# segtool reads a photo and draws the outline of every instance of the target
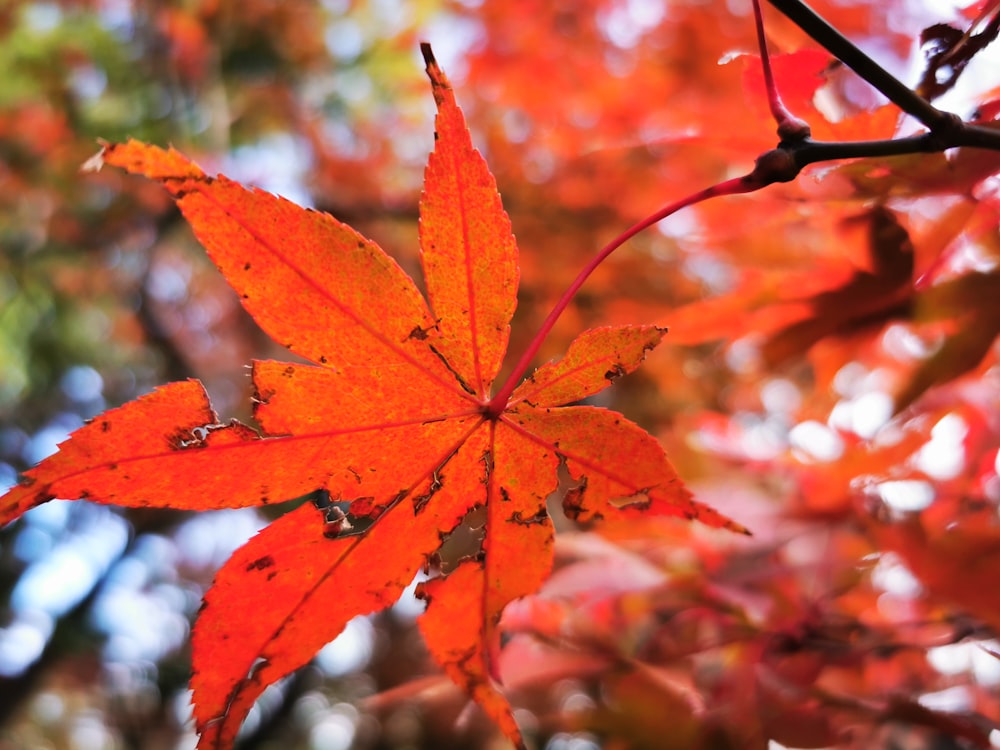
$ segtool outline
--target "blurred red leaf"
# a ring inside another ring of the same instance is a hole
[[[944,326],[946,335],[939,347],[917,367],[896,397],[897,409],[905,408],[930,387],[954,379],[975,369],[987,356],[1000,332],[1000,272],[995,270],[985,273],[970,273],[935,285],[916,296],[916,317],[919,322],[937,322]]]
[[[876,206],[863,216],[845,221],[845,231],[863,230],[867,235],[865,242],[868,254],[863,267],[841,261],[815,271],[790,274],[771,272],[748,274],[738,289],[721,297],[691,304],[676,311],[670,318],[672,335],[683,343],[697,343],[725,337],[735,338],[751,332],[766,336],[761,352],[771,365],[805,352],[823,338],[846,335],[904,313],[909,302],[913,264],[913,248],[907,232],[891,212]]]
[[[1000,563],[1000,526],[990,517],[994,514],[988,512],[971,515],[959,521],[948,520],[946,528],[940,528],[924,514],[912,516],[899,522],[873,525],[873,532],[882,547],[898,554],[935,600],[950,604],[975,616],[995,629],[1000,628],[1000,601],[994,582],[996,566]]]

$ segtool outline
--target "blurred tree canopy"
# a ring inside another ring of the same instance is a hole
[[[1000,555],[1000,407],[997,152],[965,151],[816,164],[794,182],[748,196],[710,201],[638,236],[600,267],[561,319],[538,361],[557,356],[586,325],[657,322],[672,331],[642,369],[599,397],[659,436],[681,474],[700,497],[754,530],[746,541],[660,520],[592,531],[561,521],[556,572],[541,594],[507,610],[503,674],[524,733],[545,748],[961,747],[1000,743],[1000,594],[995,581]],[[522,288],[510,348],[519,351],[583,264],[604,242],[663,204],[749,168],[776,140],[763,93],[750,1],[534,0],[171,0],[9,0],[0,11],[0,483],[7,487],[86,419],[173,379],[200,378],[222,417],[249,418],[249,359],[288,356],[254,326],[159,187],[112,170],[80,173],[103,139],[172,144],[207,167],[330,213],[381,243],[412,273],[416,267],[416,208],[434,113],[416,45],[432,42],[497,179],[521,246]],[[193,747],[187,686],[189,624],[218,564],[269,519],[254,511],[191,515],[53,502],[0,531],[0,745],[28,748]],[[429,661],[411,622],[417,605],[409,597],[383,616],[357,621],[309,667],[266,693],[244,728],[247,747],[501,747],[495,731]],[[961,58],[961,32],[996,35],[998,5],[824,0],[815,8],[909,84],[931,77],[940,85],[921,89],[965,118],[992,125],[1000,112],[997,58],[982,35],[976,54]],[[825,141],[877,139],[914,132],[916,126],[772,8],[764,11],[779,86],[789,106]],[[942,72],[947,53],[963,63]]]

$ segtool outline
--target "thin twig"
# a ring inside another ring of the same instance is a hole
[[[782,142],[801,140],[808,138],[811,132],[810,126],[803,120],[792,113],[784,103],[775,83],[766,41],[766,37],[760,4],[760,0],[753,0],[753,4],[755,23],[761,62],[770,111],[778,126],[777,131]]]
[[[534,359],[543,342],[559,317],[572,300],[576,293],[597,267],[618,248],[637,234],[682,209],[715,197],[753,192],[776,180],[769,176],[763,181],[758,179],[759,168],[749,175],[727,180],[691,194],[662,208],[656,212],[629,227],[601,249],[584,267],[556,303],[500,388],[486,406],[486,412],[495,418],[506,409],[512,393]]]

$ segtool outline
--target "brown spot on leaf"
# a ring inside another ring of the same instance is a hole
[[[407,339],[414,339],[423,341],[427,339],[428,335],[428,329],[423,328],[418,325],[413,328],[408,335]]]
[[[427,492],[424,494],[414,497],[414,514],[417,515],[422,512],[430,500],[443,486],[443,475],[438,471],[434,471],[432,475],[432,479]]]
[[[430,493],[416,496],[413,499],[413,508],[415,516],[420,514],[425,508],[429,502],[432,496]]]
[[[246,566],[246,571],[249,572],[255,570],[262,570],[275,566],[275,561],[273,557],[269,555],[257,559]]]
[[[626,370],[620,363],[616,363],[612,368],[605,372],[604,378],[610,382],[613,382],[617,379],[626,374]]]
[[[515,512],[509,519],[510,522],[526,526],[542,524],[546,521],[548,514],[545,508],[541,507],[536,513],[528,517],[524,517],[520,511]]]
[[[491,450],[485,450],[480,460],[484,466],[484,477],[482,481],[486,485],[493,470],[493,459]]]
[[[106,433],[111,430],[111,423],[107,420],[101,421],[101,431]]]
[[[440,352],[434,347],[434,346],[430,346],[431,351],[434,353],[456,379],[460,386],[468,393],[472,395],[476,395],[474,389],[468,385],[462,377],[453,367],[450,361]]]
[[[576,520],[586,511],[583,505],[587,484],[587,480],[584,476],[579,486],[572,488],[567,491],[563,501],[563,509],[566,516],[571,520]]]

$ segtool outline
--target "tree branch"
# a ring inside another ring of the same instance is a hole
[[[825,49],[869,83],[905,112],[913,116],[933,132],[947,131],[962,121],[958,116],[938,109],[917,94],[881,66],[801,0],[769,0],[770,3]]]
[[[1000,130],[964,122],[958,115],[937,109],[887,71],[800,0],[768,0],[779,10],[829,52],[843,62],[900,108],[920,121],[931,132],[894,139],[848,142],[824,142],[811,140],[808,124],[791,114],[782,102],[773,80],[758,0],[754,0],[755,19],[770,109],[778,124],[779,145],[757,157],[753,170],[744,176],[724,181],[672,203],[628,228],[597,253],[586,265],[557,302],[499,390],[486,407],[488,413],[497,417],[506,407],[516,384],[529,368],[543,341],[590,274],[613,252],[633,236],[682,209],[720,196],[754,192],[774,183],[791,182],[809,164],[826,161],[939,152],[960,146],[1000,150]]]
[[[942,145],[939,137],[931,133],[925,133],[920,135],[885,140],[845,142],[829,142],[806,140],[800,142],[779,145],[779,149],[789,152],[796,167],[800,170],[811,163],[845,159],[879,157],[938,152],[954,146],[968,144],[950,143]],[[1000,132],[990,131],[993,137],[993,143],[983,147],[996,149],[1000,149]]]
[[[786,138],[782,135],[779,121],[779,135],[781,141],[775,150],[790,158],[779,173],[759,174],[761,161],[777,162],[777,154],[768,160],[758,159],[757,177],[774,181],[788,181],[794,178],[803,167],[816,162],[843,159],[937,152],[960,146],[1000,150],[1000,130],[964,122],[958,115],[938,109],[883,68],[801,0],[769,0],[769,2],[824,48],[878,90],[897,106],[920,121],[930,132],[922,135],[878,141],[838,143]]]

